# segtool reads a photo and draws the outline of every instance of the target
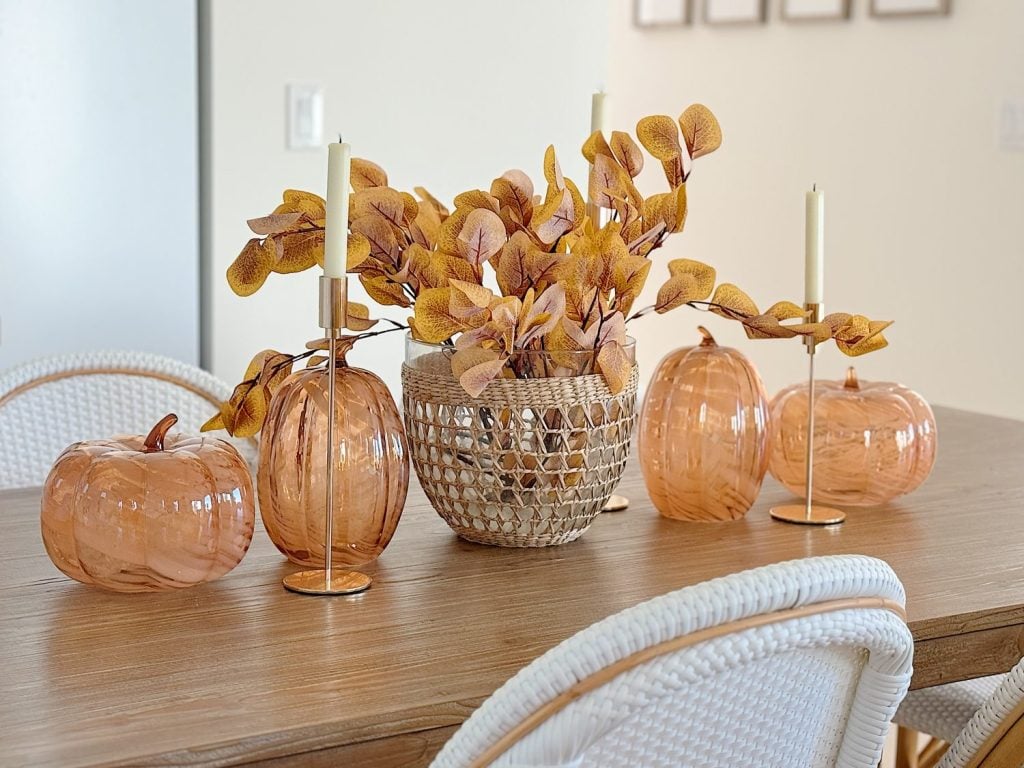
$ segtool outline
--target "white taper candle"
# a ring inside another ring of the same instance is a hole
[[[346,274],[347,260],[348,218],[350,177],[350,161],[351,151],[350,144],[339,142],[329,144],[328,182],[327,187],[324,276],[336,278],[342,277]]]
[[[823,302],[824,242],[824,199],[823,192],[817,190],[816,186],[806,193],[805,257],[805,304],[819,304]]]
[[[605,138],[609,137],[607,114],[607,95],[604,91],[594,92],[592,98],[591,133],[601,131]]]

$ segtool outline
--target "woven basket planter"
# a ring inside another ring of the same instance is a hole
[[[621,478],[629,453],[631,435],[636,419],[637,370],[635,366],[626,389],[613,396],[600,375],[527,379],[496,379],[476,399],[469,396],[451,373],[449,360],[439,351],[403,364],[402,375],[405,422],[414,466],[421,484],[436,511],[458,535],[473,542],[510,547],[537,547],[567,543],[581,536],[594,520]]]

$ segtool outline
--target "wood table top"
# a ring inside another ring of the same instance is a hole
[[[908,620],[917,644],[915,686],[1008,670],[1024,650],[1024,423],[937,407],[940,447],[934,475],[917,492],[883,509],[850,510],[845,525],[826,529],[772,522],[767,508],[791,496],[769,478],[755,508],[742,521],[718,524],[683,523],[659,518],[647,498],[634,460],[619,489],[633,501],[629,511],[603,514],[579,541],[559,547],[525,550],[493,548],[459,541],[433,511],[415,483],[395,539],[379,561],[366,569],[376,580],[371,590],[357,597],[313,598],[286,593],[280,579],[292,569],[258,526],[251,551],[236,570],[214,583],[179,592],[132,595],[109,594],[69,581],[50,564],[40,543],[37,488],[0,493],[0,763],[11,766],[178,765],[221,766],[263,761],[274,766],[339,764],[338,755],[364,755],[356,765],[421,764],[475,707],[518,669],[585,626],[645,599],[720,575],[783,560],[823,554],[864,553],[887,560],[903,580],[908,594]],[[405,757],[406,762],[373,762],[384,740]]]

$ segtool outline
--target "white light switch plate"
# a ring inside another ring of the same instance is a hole
[[[321,86],[308,84],[288,84],[287,89],[287,145],[289,149],[297,149],[320,148],[323,143],[323,90]]]
[[[998,142],[999,148],[1005,151],[1024,151],[1024,97],[1004,99],[1000,107],[998,130]]]

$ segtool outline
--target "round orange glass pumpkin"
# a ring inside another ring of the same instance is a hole
[[[937,449],[937,431],[933,413],[927,402],[915,392],[900,384],[885,382],[860,382],[851,366],[844,381],[820,381],[815,383],[815,412],[813,501],[844,506],[871,506],[883,504],[920,486],[928,476],[934,463]],[[773,432],[770,471],[775,478],[795,494],[805,495],[805,481],[808,393],[807,383],[801,383],[782,389],[772,401]]]
[[[47,552],[57,568],[75,580],[119,592],[148,592],[187,587],[217,579],[239,564],[251,542],[255,517],[254,494],[248,465],[231,444],[217,438],[166,434],[178,419],[171,413],[159,422],[146,437],[134,436],[76,443],[67,448],[54,464],[44,486],[41,509],[42,538]]]
[[[665,357],[657,367],[646,394],[640,419],[639,448],[642,471],[652,502],[663,516],[690,521],[726,521],[740,518],[750,509],[758,494],[768,463],[768,404],[762,380],[749,360],[737,350],[718,346],[709,332],[700,326],[703,339],[699,346],[678,349]]]
[[[378,557],[392,538],[404,507],[409,483],[409,459],[401,416],[384,382],[371,372],[348,366],[341,357],[336,372],[334,506],[332,557],[334,565],[356,566]],[[257,484],[261,515],[268,534],[279,550],[294,562],[309,567],[324,567],[326,492],[326,462],[329,375],[325,368],[309,368],[293,373],[275,393],[262,432]]]

